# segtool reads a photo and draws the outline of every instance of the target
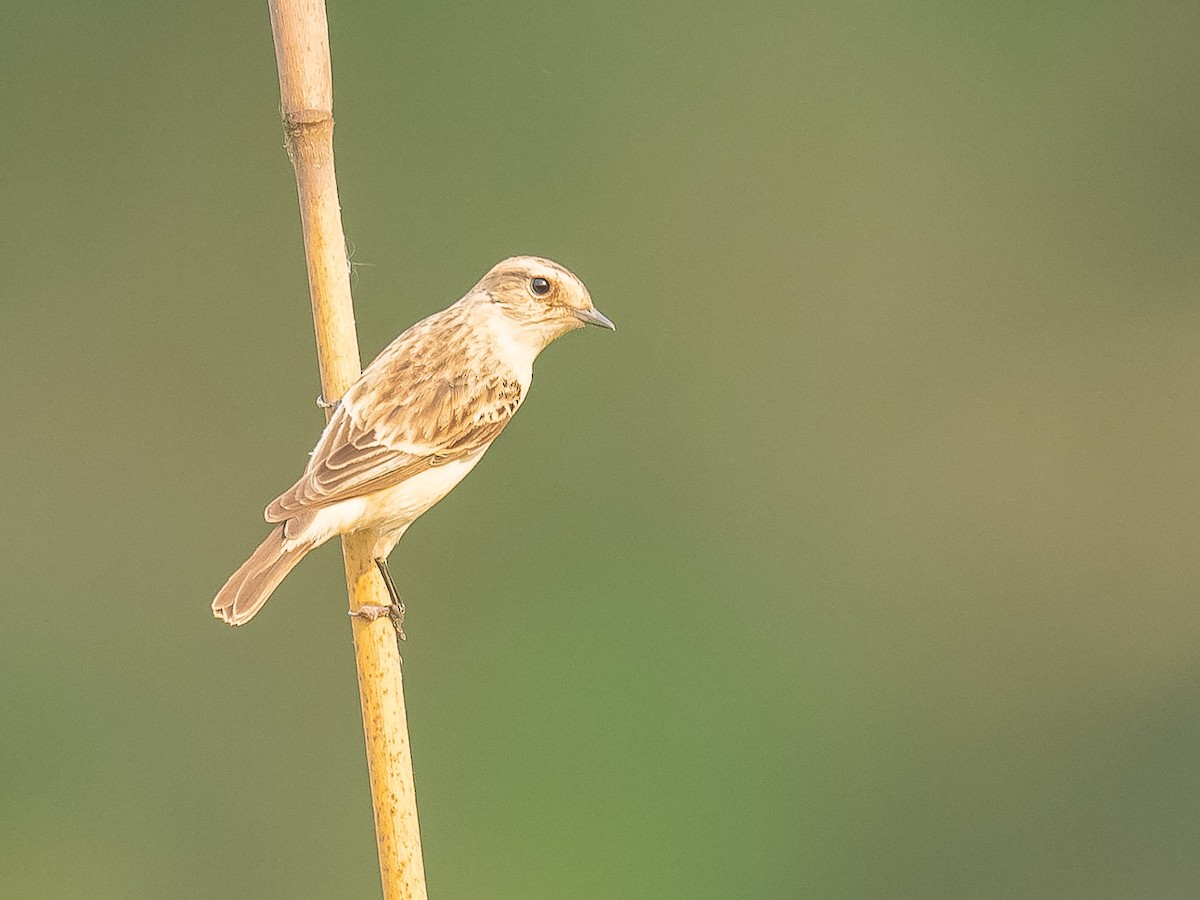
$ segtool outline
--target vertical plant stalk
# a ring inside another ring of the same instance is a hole
[[[337,400],[361,374],[349,279],[349,272],[334,169],[331,65],[324,0],[268,0],[281,90],[281,105],[287,150],[296,174],[323,396],[330,402]],[[393,627],[386,616],[371,622],[351,617],[384,900],[425,900],[426,890],[399,655]],[[364,535],[343,536],[343,551],[351,611],[366,604],[387,605],[390,601]]]

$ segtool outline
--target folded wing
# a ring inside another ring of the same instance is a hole
[[[502,431],[522,401],[523,390],[516,378],[464,369],[461,365],[439,365],[401,357],[388,363],[381,354],[380,365],[373,364],[344,397],[318,443],[301,478],[267,507],[265,515],[268,522],[283,522],[302,513],[395,486],[432,467],[470,456],[484,449]]]

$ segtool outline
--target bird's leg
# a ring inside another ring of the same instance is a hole
[[[325,400],[324,395],[319,395],[316,399],[316,405],[322,409],[329,409],[336,410],[342,404],[340,399],[332,402]]]
[[[387,607],[375,604],[366,604],[349,614],[372,621],[385,615],[389,618],[397,634],[398,648],[400,641],[407,640],[402,626],[405,612],[405,608],[388,568],[386,558],[375,558],[374,561],[382,577],[392,602]]]

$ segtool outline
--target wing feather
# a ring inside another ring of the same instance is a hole
[[[267,521],[281,522],[328,505],[395,486],[429,468],[473,455],[485,449],[507,424],[523,399],[524,389],[516,374],[476,358],[468,336],[459,329],[431,329],[439,340],[429,341],[431,317],[403,334],[372,363],[343,399],[322,435],[301,478],[266,508]]]

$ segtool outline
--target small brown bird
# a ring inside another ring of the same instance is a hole
[[[523,402],[531,384],[533,360],[551,341],[588,323],[616,330],[612,322],[593,307],[587,288],[572,272],[548,259],[518,255],[498,263],[458,302],[412,326],[382,351],[341,398],[298,481],[266,507],[265,518],[277,526],[223,586],[212,603],[213,615],[232,625],[243,625],[257,613],[281,581],[307,553],[336,535],[365,531],[373,538],[372,554],[391,595],[393,622],[403,610],[385,560],[409,526],[468,475]]]

